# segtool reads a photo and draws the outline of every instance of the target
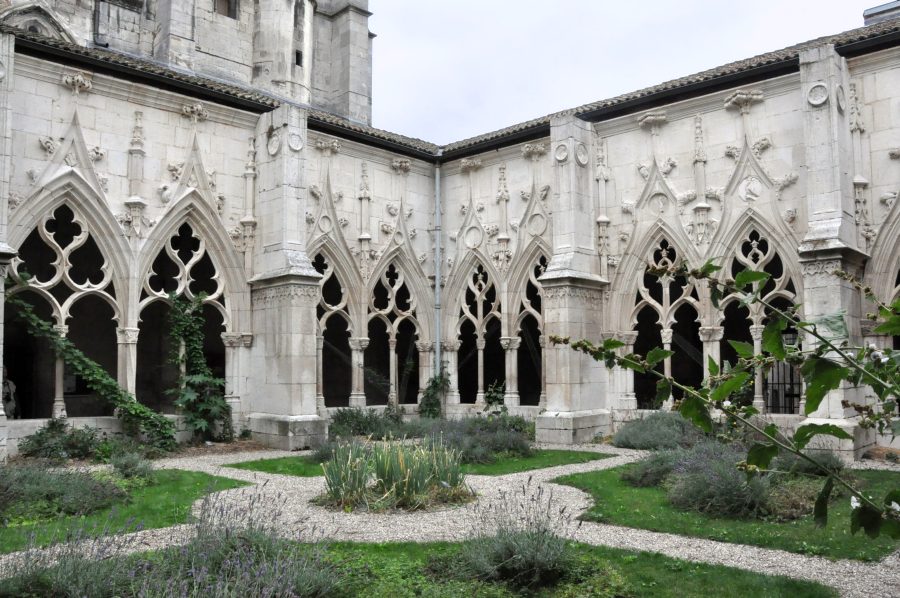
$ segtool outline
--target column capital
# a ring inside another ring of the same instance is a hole
[[[724,326],[701,326],[699,329],[699,335],[702,342],[716,342],[721,341],[724,335]]]
[[[221,337],[223,341],[223,344],[227,347],[236,347],[242,345],[242,334],[238,333],[222,333]]]
[[[661,341],[665,344],[670,344],[672,341],[673,333],[673,329],[669,328],[664,328],[660,330],[661,336]]]
[[[434,350],[435,343],[427,341],[416,341],[415,344],[416,347],[419,352],[430,352]]]
[[[517,336],[513,337],[501,337],[500,340],[501,347],[505,350],[517,350],[520,346],[521,342],[521,338]]]
[[[395,338],[390,338],[389,337],[388,342],[389,347],[392,351],[396,349],[397,343],[397,339]]]
[[[450,341],[442,341],[441,346],[443,351],[452,352],[457,352],[461,346],[461,342],[458,340],[452,340]]]
[[[476,340],[476,348],[479,350],[484,350],[486,346],[486,340],[482,338],[480,338]]]
[[[751,336],[754,341],[761,341],[763,333],[765,326],[763,325],[754,324],[749,327],[750,332]]]
[[[58,333],[61,337],[66,337],[68,333],[69,327],[66,325],[53,325],[53,330]]]
[[[618,331],[615,336],[628,347],[632,347],[636,341],[638,336],[638,331]]]
[[[117,339],[117,344],[137,344],[140,330],[138,328],[125,327],[116,329]]]

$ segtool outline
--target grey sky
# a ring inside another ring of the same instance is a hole
[[[458,140],[574,106],[612,96],[811,39],[862,26],[862,11],[888,0],[756,0],[749,2],[698,0],[635,0],[615,2],[604,0],[370,0],[370,29],[374,33],[373,126],[438,143]]]

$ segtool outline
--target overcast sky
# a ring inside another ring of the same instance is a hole
[[[480,134],[567,108],[624,93],[807,40],[862,26],[862,11],[888,0],[753,0],[748,2],[697,0],[370,0],[370,29],[375,35],[373,53],[373,126],[442,144]]]

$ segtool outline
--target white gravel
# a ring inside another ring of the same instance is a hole
[[[542,444],[541,448],[575,449],[614,454],[611,458],[581,464],[567,465],[502,476],[467,476],[467,481],[479,498],[468,505],[409,513],[336,512],[311,504],[310,500],[324,492],[323,477],[307,478],[278,475],[224,467],[238,462],[302,454],[279,451],[263,451],[167,459],[157,462],[157,467],[190,470],[251,482],[253,486],[215,493],[215,501],[220,507],[246,510],[246,505],[254,503],[254,514],[269,513],[286,536],[297,537],[314,529],[317,536],[346,541],[379,542],[461,540],[471,535],[477,510],[501,499],[507,501],[529,483],[532,492],[542,487],[545,496],[552,496],[553,504],[572,514],[580,513],[591,506],[593,500],[585,493],[572,487],[549,483],[553,479],[562,475],[607,469],[634,461],[645,453],[603,445],[560,446]],[[775,550],[596,523],[585,522],[573,533],[576,540],[590,544],[633,550],[654,552],[691,561],[723,565],[766,574],[781,575],[823,583],[837,588],[842,596],[865,597],[900,596],[900,550],[877,564],[846,560],[837,561]],[[127,552],[183,542],[189,525],[146,531],[130,535]],[[4,570],[26,555],[19,553],[0,558],[0,567]]]

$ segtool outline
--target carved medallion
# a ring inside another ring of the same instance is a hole
[[[829,93],[826,85],[822,83],[816,83],[807,91],[807,99],[810,105],[817,107],[824,105],[828,100]]]
[[[296,151],[300,151],[303,146],[302,136],[296,133],[291,133],[288,137],[288,146],[291,150]]]
[[[557,161],[561,163],[566,161],[568,157],[569,153],[568,147],[564,144],[559,144],[556,148],[554,152],[554,156]]]
[[[586,146],[582,143],[578,143],[575,148],[575,160],[578,165],[583,167],[587,165],[589,157],[588,152]]]
[[[543,214],[535,213],[528,219],[527,226],[528,232],[535,236],[540,236],[546,231],[547,225],[547,221]]]
[[[479,228],[472,226],[467,229],[464,235],[464,244],[470,249],[474,249],[480,246],[483,240],[483,233]]]
[[[738,196],[745,201],[749,202],[757,200],[761,197],[763,190],[762,182],[755,176],[748,176],[742,180],[737,189]]]
[[[278,152],[281,146],[281,136],[279,131],[273,130],[269,136],[267,142],[267,151],[271,156],[275,156]]]
[[[319,225],[318,225],[320,229],[323,233],[327,233],[331,231],[333,227],[333,223],[331,219],[328,215],[322,215],[319,220]]]

